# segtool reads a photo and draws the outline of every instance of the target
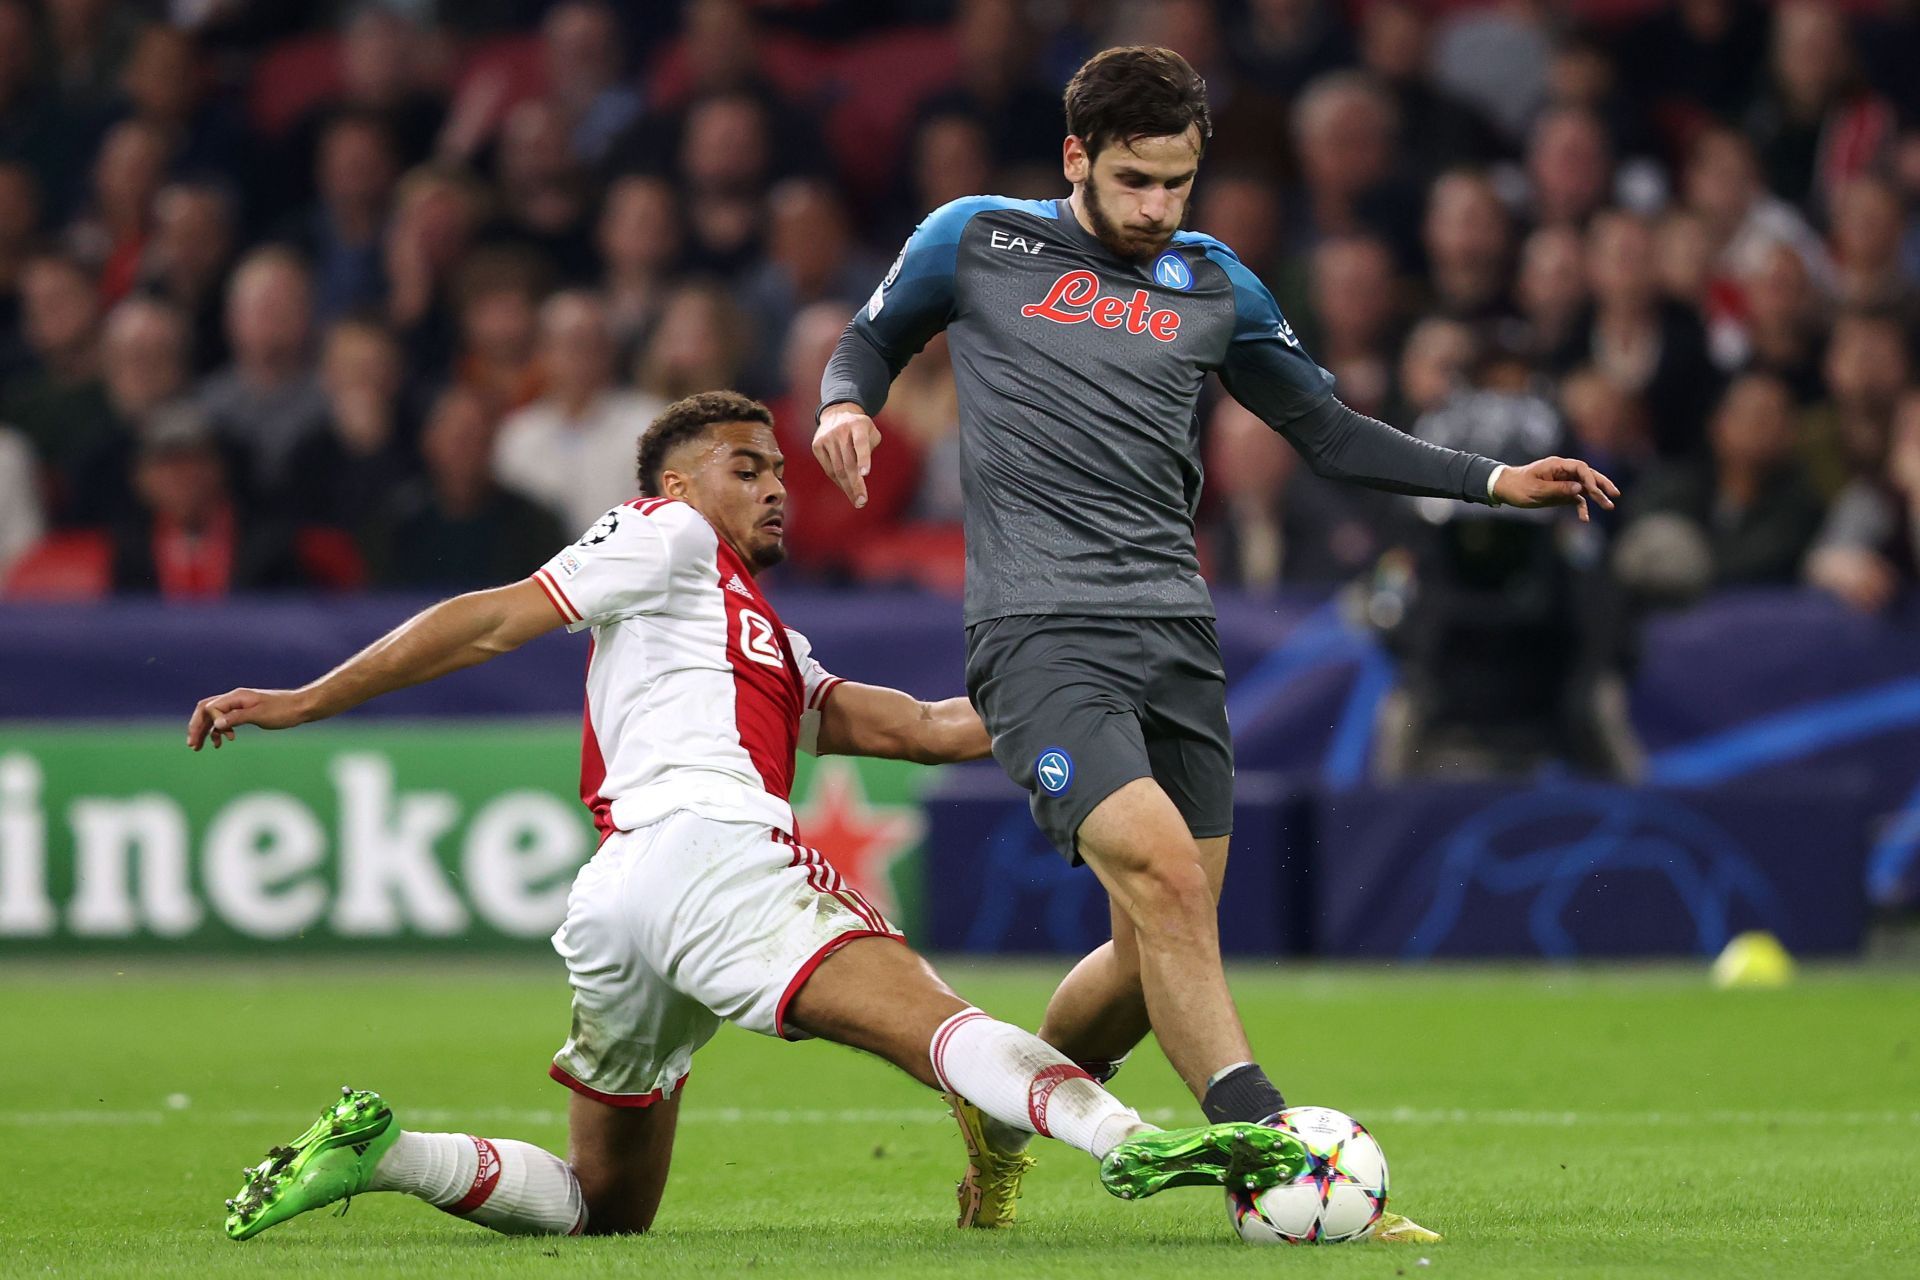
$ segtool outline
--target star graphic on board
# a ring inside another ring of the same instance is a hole
[[[916,805],[874,804],[867,797],[859,771],[850,761],[825,757],[816,764],[805,801],[793,808],[801,842],[822,852],[847,881],[891,919],[900,910],[890,877],[891,864],[918,844],[924,831],[924,817]]]

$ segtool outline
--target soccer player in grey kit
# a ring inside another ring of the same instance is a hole
[[[1132,46],[1102,51],[1080,68],[1065,90],[1064,175],[1074,189],[1067,200],[965,197],[929,214],[842,337],[824,378],[814,454],[857,507],[879,437],[873,421],[895,376],[938,330],[947,329],[959,397],[966,536],[967,687],[1005,771],[1029,792],[1035,821],[1064,855],[1090,866],[1111,897],[1112,939],[1073,968],[1050,1001],[1039,1034],[1097,1077],[1108,1076],[1150,1029],[1211,1120],[1261,1120],[1286,1104],[1254,1059],[1223,974],[1216,920],[1231,821],[1232,764],[1222,663],[1192,530],[1201,484],[1196,404],[1207,373],[1291,442],[1317,473],[1393,492],[1524,507],[1614,505],[1615,485],[1581,461],[1552,457],[1517,466],[1428,444],[1346,407],[1332,393],[1332,377],[1305,353],[1265,285],[1219,240],[1180,229],[1211,128],[1203,80],[1172,50]],[[952,1098],[972,1159],[960,1189],[962,1226],[1009,1222],[1026,1158],[1021,1139]]]

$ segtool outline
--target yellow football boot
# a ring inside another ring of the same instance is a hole
[[[1382,1215],[1369,1234],[1370,1239],[1391,1243],[1405,1243],[1428,1244],[1441,1242],[1443,1238],[1439,1233],[1423,1227],[1402,1215],[1388,1212]]]
[[[967,1150],[968,1162],[965,1174],[956,1187],[959,1212],[957,1225],[962,1228],[996,1229],[1013,1225],[1023,1176],[1037,1161],[1027,1153],[997,1150],[988,1139],[984,1113],[960,1095],[950,1092],[943,1095],[958,1125]]]

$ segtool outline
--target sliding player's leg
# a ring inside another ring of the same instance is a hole
[[[668,1177],[681,1099],[679,1093],[644,1107],[615,1107],[576,1092],[569,1102],[569,1164],[578,1180],[587,1211],[585,1233],[595,1235],[637,1233],[649,1230],[660,1205]]]
[[[611,837],[576,878],[564,923],[554,937],[572,986],[572,1032],[548,1072],[575,1093],[570,1113],[571,1144],[577,1167],[527,1142],[465,1134],[407,1131],[378,1094],[347,1091],[302,1135],[254,1167],[229,1208],[228,1234],[244,1240],[291,1217],[355,1195],[378,1191],[400,1191],[492,1229],[515,1234],[603,1233],[646,1229],[659,1203],[672,1145],[678,1098],[694,1053],[718,1030],[719,1018],[670,984],[634,941],[636,913],[652,889],[644,885],[635,893],[635,867],[650,865],[656,829]]]
[[[1112,939],[1082,959],[1068,975],[1050,1001],[1039,1032],[1042,1039],[1057,1048],[1103,1087],[1111,1083],[1133,1047],[1151,1030],[1139,977],[1138,958],[1130,923],[1117,907],[1111,907]],[[1014,1224],[1023,1178],[1037,1161],[1028,1152],[1033,1133],[994,1119],[960,1094],[949,1092],[944,1096],[962,1137],[968,1160],[955,1192],[960,1210],[955,1224],[962,1228],[997,1229]]]
[[[1138,1116],[1032,1033],[992,1019],[955,995],[924,959],[901,943],[868,938],[840,948],[806,981],[788,1007],[786,1025],[808,1034],[860,1049],[890,1061],[927,1086],[961,1092],[1004,1122],[1056,1137],[1100,1158],[1125,1138],[1148,1128]]]
[[[918,955],[895,943],[862,939],[840,948],[803,983],[786,1010],[791,1027],[882,1056],[926,1084],[963,1096],[1000,1123],[1058,1139],[1096,1156],[1106,1188],[1123,1198],[1138,1198],[1181,1185],[1270,1185],[1304,1168],[1305,1154],[1298,1144],[1276,1131],[1245,1123],[1166,1131],[1154,1130],[1059,1052],[1029,1032],[997,1020],[960,1000]]]
[[[1130,918],[1116,905],[1110,905],[1111,939],[1082,959],[1060,984],[1047,1008],[1038,1034],[1103,1085],[1111,1083],[1132,1051],[1151,1030],[1141,979],[1138,945]],[[1019,1180],[1034,1161],[1025,1154],[1032,1135],[994,1120],[958,1096],[948,1097],[968,1150],[970,1166],[960,1185],[961,1226],[992,1228],[1010,1223],[1019,1192]],[[1217,904],[1224,873],[1228,836],[1196,840]]]
[[[537,1146],[517,1140],[403,1130],[390,1107],[374,1092],[346,1089],[306,1131],[247,1171],[241,1190],[228,1204],[227,1235],[243,1241],[292,1217],[364,1193],[393,1190],[410,1194],[448,1212],[508,1234],[579,1234],[587,1223],[581,1186],[566,1162]]]

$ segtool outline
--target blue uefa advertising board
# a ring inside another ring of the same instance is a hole
[[[1800,952],[1844,952],[1858,947],[1870,909],[1920,905],[1920,603],[1871,619],[1812,595],[1755,594],[1721,598],[1649,626],[1634,685],[1634,719],[1649,754],[1646,784],[1632,789],[1558,781],[1370,788],[1365,773],[1375,715],[1395,673],[1381,650],[1317,599],[1221,600],[1220,626],[1237,754],[1236,829],[1222,914],[1222,943],[1234,954],[1321,954],[1387,958],[1703,954],[1740,928],[1770,928]],[[82,925],[102,926],[113,903],[174,905],[175,943],[306,945],[349,936],[380,892],[443,907],[419,932],[441,946],[538,938],[567,869],[591,851],[571,793],[584,642],[550,635],[508,659],[394,696],[318,732],[248,745],[228,760],[174,758],[176,731],[195,698],[242,682],[269,686],[302,682],[405,617],[423,601],[375,597],[337,601],[256,601],[202,609],[128,602],[65,608],[0,607],[0,921],[37,922],[0,946],[59,945],[78,899]],[[1074,953],[1105,939],[1108,915],[1094,879],[1045,846],[1019,793],[990,765],[892,772],[834,766],[803,777],[806,834],[902,912],[932,950]],[[957,601],[908,593],[863,595],[786,592],[777,601],[836,673],[937,697],[959,691],[964,642]],[[374,876],[361,837],[422,807],[453,807],[411,861],[420,884]],[[179,859],[193,902],[166,896],[168,859]],[[79,892],[101,867],[123,887]]]

